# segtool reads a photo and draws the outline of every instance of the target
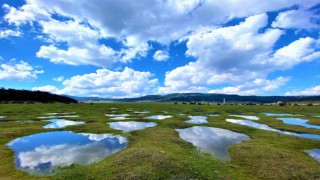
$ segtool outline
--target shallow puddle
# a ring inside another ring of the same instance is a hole
[[[286,124],[295,125],[302,126],[308,128],[313,128],[320,129],[320,126],[308,124],[307,122],[309,121],[305,119],[295,118],[276,118],[279,120],[284,121],[282,122]]]
[[[307,153],[313,158],[317,161],[320,162],[320,149],[314,149],[312,150],[308,150]]]
[[[265,113],[261,113],[267,116],[302,116],[304,115],[295,114],[281,113],[273,113],[263,112]]]
[[[242,115],[228,115],[230,116],[237,117],[249,120],[259,120],[260,118],[256,116],[252,116]]]
[[[61,116],[56,116],[59,118],[76,118],[80,116],[77,115],[65,115]]]
[[[149,119],[160,120],[171,118],[174,116],[166,115],[152,115],[154,116],[150,116],[145,119]]]
[[[132,121],[128,121],[126,122],[113,122],[107,123],[111,126],[109,127],[114,129],[121,130],[122,130],[126,132],[132,131],[139,130],[147,128],[156,126],[158,124],[154,122],[140,122]]]
[[[3,118],[7,117],[5,116],[0,116],[0,119]]]
[[[59,117],[56,116],[40,116],[42,117],[38,117],[38,119],[54,119]]]
[[[60,116],[46,116],[38,117],[38,119],[50,119],[65,118],[76,118],[80,116],[76,115],[62,115]]]
[[[282,131],[271,127],[267,125],[258,123],[248,120],[240,120],[230,119],[226,119],[226,121],[232,123],[242,125],[259,129],[271,131],[276,132],[283,134],[295,136],[304,138],[320,140],[320,135],[312,134],[302,134],[285,131]]]
[[[194,126],[194,127],[183,129],[177,129],[175,130],[179,132],[180,139],[181,138],[186,141],[191,143],[202,151],[210,153],[216,157],[217,159],[224,160],[230,160],[230,156],[228,154],[228,148],[232,145],[238,143],[245,140],[249,140],[251,138],[250,137],[244,134],[238,133],[228,130],[219,128],[207,127],[198,126]]]
[[[214,117],[221,116],[218,114],[212,113],[214,114],[207,114],[207,116]]]
[[[61,119],[53,119],[49,120],[42,120],[46,122],[52,122],[49,124],[42,127],[45,128],[63,128],[67,126],[74,125],[78,125],[83,124],[86,122],[76,121],[72,121]]]
[[[148,111],[134,111],[135,114],[148,114],[150,112]]]
[[[128,114],[105,114],[105,116],[112,117],[122,117],[131,116]]]
[[[46,115],[65,115],[76,114],[76,112],[56,112],[52,113],[46,113]]]
[[[49,132],[36,134],[19,138],[8,143],[7,146],[14,151],[15,160],[15,164],[17,168],[28,172],[32,174],[37,174],[44,175],[48,173],[52,173],[56,167],[63,167],[71,165],[71,164],[86,165],[99,161],[123,149],[127,146],[128,142],[126,138],[121,136],[116,136],[109,134],[82,134],[65,131],[60,131],[58,132]]]
[[[193,124],[199,124],[208,123],[207,118],[208,117],[202,116],[187,116],[192,119],[189,120],[185,122]]]
[[[128,117],[120,116],[122,117],[117,117],[111,118],[109,119],[116,120],[127,120],[132,118],[126,118]]]

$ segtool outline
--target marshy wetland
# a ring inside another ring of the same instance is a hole
[[[270,106],[247,106],[167,104],[159,103],[122,103],[90,104],[83,103],[79,104],[12,104],[0,105],[0,162],[0,179],[80,179],[135,179],[320,179],[320,128],[320,117],[320,107]],[[57,117],[66,121],[61,121],[59,126],[54,125],[50,128],[43,128],[56,121]],[[199,116],[202,123],[205,119],[207,123],[199,124],[187,123],[191,118],[199,122]],[[297,114],[301,115],[298,120]]]

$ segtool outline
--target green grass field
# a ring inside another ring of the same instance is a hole
[[[9,116],[0,120],[1,122],[8,121],[12,122],[0,123],[0,179],[320,179],[320,163],[308,156],[305,150],[320,148],[320,141],[300,138],[263,130],[256,129],[226,122],[225,119],[230,118],[235,119],[235,117],[228,117],[229,113],[242,113],[246,115],[260,116],[259,122],[281,130],[302,133],[320,134],[320,129],[308,129],[303,127],[285,124],[273,117],[268,117],[260,113],[265,112],[303,114],[310,124],[320,125],[320,119],[311,115],[320,115],[320,107],[294,106],[235,106],[201,105],[176,105],[172,104],[150,103],[84,104],[14,104],[0,105],[0,115]],[[151,112],[146,115],[136,115],[134,121],[151,122],[157,122],[158,126],[123,134],[130,140],[127,148],[103,160],[88,166],[79,166],[75,165],[64,168],[60,168],[58,173],[52,176],[32,176],[25,172],[15,168],[13,151],[5,145],[13,139],[41,132],[66,130],[76,132],[122,134],[122,131],[110,129],[106,122],[114,122],[103,114],[111,112],[110,108],[118,108],[116,113],[129,113],[125,110],[130,108],[138,111],[147,110]],[[201,152],[191,144],[181,140],[175,129],[180,128],[185,128],[193,126],[184,122],[188,115],[205,115],[209,113],[219,113],[219,117],[208,117],[209,124],[200,125],[227,129],[250,136],[251,140],[234,145],[228,150],[232,161],[220,161],[210,154]],[[49,124],[36,118],[50,112],[76,112],[80,117],[71,119],[85,121],[87,124],[66,127],[62,129],[43,129],[42,125]],[[144,119],[145,116],[162,114],[166,115],[161,111],[167,111],[173,118],[158,121]],[[18,120],[33,120],[36,122],[13,122]],[[180,117],[180,113],[187,114]]]

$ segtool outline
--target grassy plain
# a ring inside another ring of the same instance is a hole
[[[246,115],[254,115],[260,117],[259,123],[266,124],[277,129],[300,133],[320,134],[320,129],[309,129],[297,126],[284,124],[273,117],[268,117],[262,114],[263,112],[303,114],[310,124],[320,125],[320,118],[313,117],[313,115],[320,115],[320,107],[294,106],[247,106],[203,105],[181,105],[154,103],[123,103],[85,104],[12,104],[0,105],[0,115],[9,116],[0,120],[0,159],[0,179],[320,179],[320,163],[308,156],[305,150],[320,148],[320,141],[313,140],[290,136],[268,131],[251,128],[226,122],[225,119],[230,118],[235,119],[237,118],[227,116],[231,113],[242,113]],[[99,162],[86,166],[73,166],[60,169],[59,173],[48,177],[32,176],[15,168],[14,163],[13,151],[8,148],[5,144],[16,138],[33,134],[40,132],[68,130],[75,132],[122,134],[122,131],[113,130],[106,124],[113,121],[103,114],[112,112],[111,108],[118,108],[116,113],[130,113],[125,110],[130,109],[139,111],[146,110],[151,112],[146,115],[135,115],[135,121],[152,122],[159,124],[155,127],[123,134],[130,140],[127,148]],[[188,115],[205,115],[209,113],[219,113],[219,117],[208,117],[209,123],[201,126],[219,127],[246,134],[252,139],[235,145],[228,149],[232,161],[221,161],[209,154],[201,152],[195,147],[179,138],[176,128],[185,128],[193,126],[184,122]],[[84,125],[71,126],[61,129],[43,129],[42,125],[48,124],[36,118],[50,112],[76,112],[80,117],[71,119],[85,121]],[[158,121],[143,119],[150,115],[167,115],[162,111],[166,111],[168,115],[173,115],[173,118]],[[34,120],[34,122],[13,122],[17,120]]]

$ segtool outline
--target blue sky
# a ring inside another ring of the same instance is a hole
[[[54,1],[44,0],[3,0],[0,9],[0,87],[48,91],[53,93],[79,96],[122,97],[135,97],[144,95],[193,92],[250,95],[320,95],[320,4],[318,0],[274,0],[270,1],[250,0],[239,1],[231,0],[218,1],[214,0],[143,0],[139,1],[119,0],[58,0]]]

